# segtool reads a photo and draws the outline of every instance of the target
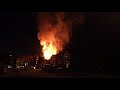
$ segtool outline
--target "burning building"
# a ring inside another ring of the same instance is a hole
[[[55,63],[60,61],[58,59],[60,58],[57,58],[57,54],[59,54],[63,49],[66,44],[69,43],[71,35],[71,26],[72,22],[71,22],[65,18],[65,13],[63,12],[56,12],[52,13],[44,12],[45,13],[40,13],[40,15],[38,29],[39,33],[38,31],[38,38],[40,41],[40,45],[42,46],[42,50],[43,56],[45,61],[44,62],[52,63],[56,64]]]
[[[65,53],[65,56],[63,53],[62,58],[59,56],[59,53],[61,53],[66,45],[69,44],[70,40],[72,36],[72,26],[74,25],[78,25],[78,23],[82,24],[84,20],[83,18],[84,18],[82,14],[80,12],[78,13],[72,12],[74,13],[69,14],[69,12],[41,12],[39,13],[38,14],[38,32],[37,34],[40,45],[41,47],[42,45],[42,53],[44,58],[43,63],[59,64],[63,64],[68,66],[70,63],[70,56],[68,52]]]
[[[48,60],[43,60],[43,63],[41,64],[46,64],[59,65],[64,65],[64,59],[62,58],[58,55],[54,55]]]
[[[34,64],[35,60],[34,56],[21,56],[17,58],[16,61],[16,66],[17,68],[26,67],[32,65],[33,65],[34,67],[35,63]]]

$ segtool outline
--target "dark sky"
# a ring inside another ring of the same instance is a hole
[[[73,47],[72,48],[74,56],[76,56],[76,59],[79,59],[75,61],[75,65],[77,62],[78,66],[82,69],[85,69],[89,71],[93,70],[95,73],[95,69],[97,71],[102,70],[103,72],[107,70],[107,71],[118,72],[119,72],[120,66],[120,30],[120,13],[116,12],[91,12],[85,14],[86,18],[86,20],[84,24],[78,27],[75,28],[77,29],[74,29],[72,44]]]
[[[1,30],[0,37],[1,44],[0,46],[1,48],[0,53],[5,53],[11,51],[9,50],[13,50],[17,52],[23,52],[25,50],[35,50],[36,47],[35,46],[36,43],[35,43],[37,39],[37,35],[35,30],[34,32],[34,28],[33,24],[34,26],[33,22],[34,24],[32,17],[32,13],[0,13],[0,32]]]
[[[78,46],[80,45],[84,47],[88,46],[89,47],[98,49],[104,47],[105,51],[109,48],[111,47],[111,49],[110,50],[114,48],[114,50],[116,46],[117,50],[119,48],[120,32],[120,22],[119,24],[120,20],[120,13],[110,12],[112,13],[104,12],[92,12],[94,13],[90,12],[92,13],[87,13],[85,14],[86,18],[86,19],[85,23],[75,30],[73,31],[74,33],[74,37],[81,39],[79,41],[78,39],[75,41],[79,42],[78,41],[80,42]],[[105,48],[106,46],[106,50]]]

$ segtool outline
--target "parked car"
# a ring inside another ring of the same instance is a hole
[[[54,65],[53,68],[54,66],[54,71],[65,71],[66,69],[64,65]]]
[[[42,65],[42,71],[65,71],[66,69],[64,65],[57,65],[45,64],[46,65]]]
[[[42,65],[42,71],[51,71],[52,67],[51,69],[51,64],[44,64],[46,65]]]

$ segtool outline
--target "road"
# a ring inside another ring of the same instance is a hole
[[[74,77],[75,78],[79,76],[76,74],[67,73],[59,72],[49,72],[43,71],[39,69],[23,70],[25,69],[21,70],[23,69],[17,71],[13,70],[10,70],[4,74],[0,75],[0,77],[9,77],[7,78],[12,77],[25,77],[30,78],[28,77],[35,78],[73,78]]]
[[[20,78],[18,77],[22,78],[20,77],[27,78],[114,78],[112,76],[103,74],[92,74],[86,75],[88,74],[84,75],[83,75],[79,73],[75,73],[65,72],[67,73],[63,72],[48,72],[42,71],[39,69],[34,69],[26,70],[23,69],[19,70],[15,71],[17,70],[8,70],[8,72],[4,73],[6,74],[0,75],[0,77],[7,78],[11,77],[9,78],[14,77],[12,78],[16,77],[15,78],[17,77]]]

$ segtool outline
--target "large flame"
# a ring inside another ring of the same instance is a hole
[[[69,15],[66,14],[68,13],[60,12],[51,12],[53,13],[45,12],[41,12],[40,14],[39,12],[38,22],[39,20],[38,25],[38,39],[40,40],[40,44],[42,47],[42,51],[44,58],[44,59],[48,60],[53,56],[51,55],[55,55],[62,51],[64,47],[67,43],[69,43],[71,35],[71,30],[72,24],[74,21],[73,19],[72,21],[72,17],[74,17],[74,15],[73,14]],[[81,21],[80,19],[75,19],[75,20],[75,22],[80,20]],[[75,18],[76,17],[78,16],[75,16]]]
[[[52,43],[48,44],[47,43],[46,41],[41,41],[41,44],[43,47],[42,51],[45,59],[48,60],[50,59],[52,55],[56,55],[57,54],[57,50],[53,45]]]
[[[38,28],[39,32],[38,33],[38,39],[40,40],[40,44],[42,47],[42,51],[44,58],[44,59],[48,60],[53,56],[51,55],[55,55],[62,51],[64,46],[69,42],[70,38],[70,35],[71,31],[70,33],[71,29],[70,31],[71,27],[71,22],[68,22],[66,19],[65,21],[64,12],[57,12],[53,13],[43,12],[45,13],[40,13],[40,18]]]

